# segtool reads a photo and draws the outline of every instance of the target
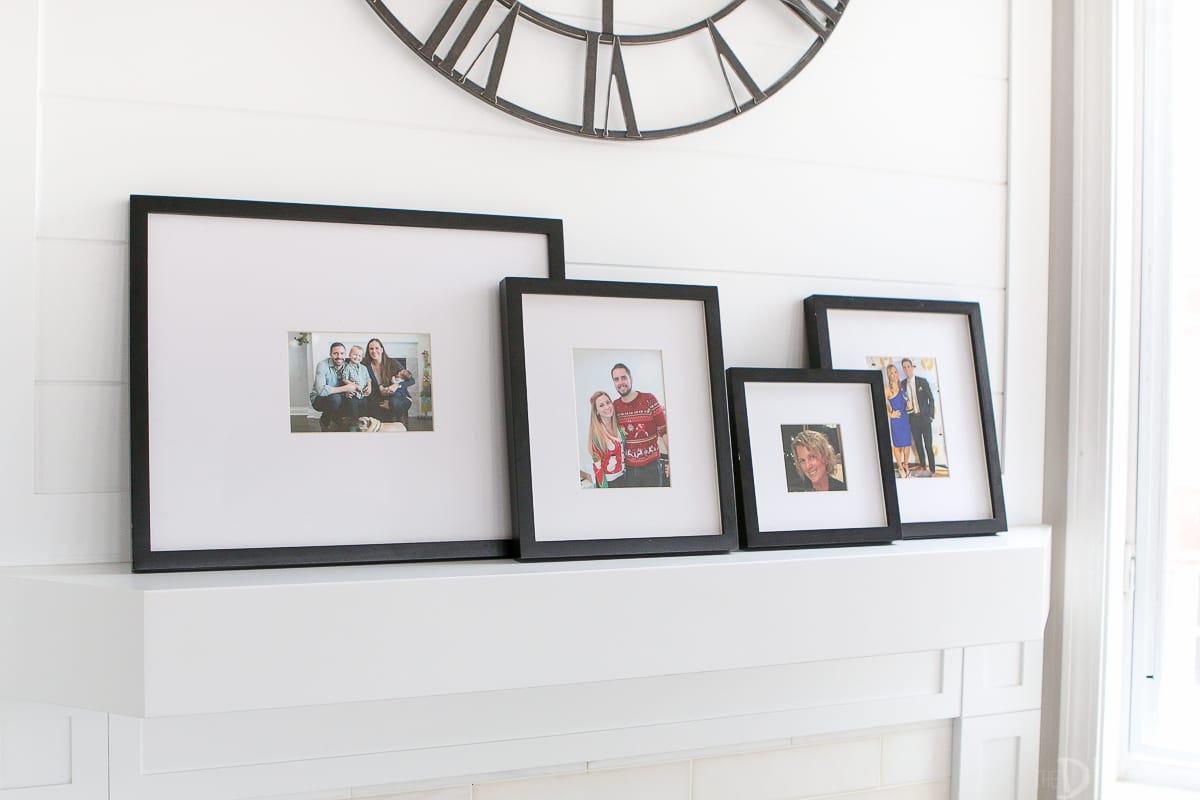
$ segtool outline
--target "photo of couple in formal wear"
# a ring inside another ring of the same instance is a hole
[[[661,351],[575,349],[574,354],[575,390],[580,459],[579,481],[581,488],[664,488],[670,486],[669,443]]]
[[[784,457],[784,467],[788,492],[804,492],[845,491],[847,487],[840,425],[834,424],[803,424],[799,425],[781,425],[781,435]]]
[[[291,387],[291,431],[296,432],[403,432],[413,430],[432,430],[432,392],[429,338],[428,334],[386,334],[378,336],[363,333],[289,332],[289,374]]]
[[[896,478],[948,477],[950,473],[940,409],[940,388],[935,357],[915,358],[909,357],[874,356],[868,358],[868,364],[883,373],[886,400]]]

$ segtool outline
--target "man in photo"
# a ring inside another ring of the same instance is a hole
[[[913,442],[921,468],[932,476],[935,470],[932,429],[932,424],[935,414],[935,404],[933,392],[928,382],[924,377],[916,376],[914,362],[909,358],[903,358],[901,363],[905,374],[906,409]]]
[[[618,362],[612,368],[610,373],[615,388],[619,396],[615,403],[617,422],[626,436],[625,487],[666,487],[670,485],[667,425],[665,410],[653,394],[633,389],[632,375],[627,365]]]
[[[345,345],[340,342],[335,342],[330,346],[329,357],[316,364],[314,381],[310,394],[310,402],[313,408],[322,412],[320,424],[322,431],[331,431],[337,428],[346,429],[343,421],[365,415],[365,401],[362,397],[363,387],[352,381],[343,381],[342,372],[346,363],[347,351]]]

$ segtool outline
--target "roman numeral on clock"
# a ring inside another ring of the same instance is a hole
[[[627,75],[624,64],[619,37],[612,36],[612,55],[610,71],[604,83],[606,96],[605,103],[603,135],[608,136],[612,101],[612,92],[615,83],[625,123],[625,137],[630,138],[640,138]],[[587,135],[597,136],[595,124],[596,102],[596,80],[598,72],[599,50],[601,34],[589,31],[586,42],[586,59],[582,125],[580,130]]]
[[[766,99],[766,95],[760,88],[724,38],[710,18],[707,24],[717,55],[729,94],[735,110],[739,112],[743,109],[737,99],[726,66],[731,70],[751,95],[752,101],[756,103]]]
[[[496,103],[500,80],[516,23],[521,10],[520,3],[514,2],[503,20],[467,67],[459,72],[456,68],[470,42],[479,30],[495,0],[478,0],[458,33],[445,57],[440,59],[435,53],[454,24],[459,19],[469,0],[452,0],[419,52],[444,72],[455,76],[460,83],[464,83],[468,75],[494,39],[496,44],[483,94],[486,99]]]
[[[837,7],[832,7],[822,0],[780,0],[815,32],[822,41],[826,40],[841,17],[843,4],[839,2]],[[817,19],[816,12],[825,17],[824,23]]]

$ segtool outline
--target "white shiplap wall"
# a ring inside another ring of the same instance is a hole
[[[1030,105],[1010,82],[1010,22],[1022,37],[1042,15],[1031,1],[931,2],[919,10],[887,0],[855,0],[830,44],[800,77],[760,109],[715,129],[674,140],[633,144],[586,141],[542,131],[482,106],[421,64],[383,27],[365,2],[314,0],[180,2],[46,0],[8,15],[4,69],[5,158],[13,163],[0,192],[5,212],[5,333],[32,355],[5,400],[0,461],[12,522],[0,535],[0,564],[120,560],[128,553],[126,197],[134,192],[556,216],[565,220],[568,276],[715,283],[722,289],[727,365],[804,365],[800,301],[812,292],[974,299],[983,302],[999,422],[1026,439],[1005,451],[1011,521],[1038,522],[1040,512],[1040,403],[1037,350],[1021,360],[1017,382],[1005,380],[1006,341],[1044,326],[1044,302],[1021,306],[1015,331],[1008,317],[1010,280],[1044,280],[1044,263],[1011,263],[1009,247],[1030,218],[1009,193],[1010,156],[1025,139],[1042,135],[1036,115],[1010,138],[1009,127]],[[1006,393],[1017,389],[1022,418],[1005,420]]]
[[[631,144],[584,141],[542,131],[484,107],[417,62],[360,0],[110,0],[7,3],[0,37],[0,334],[7,345],[9,385],[0,402],[0,565],[120,561],[128,557],[128,339],[126,197],[133,192],[563,217],[569,277],[712,283],[720,286],[727,366],[804,366],[801,300],[816,292],[978,300],[982,305],[1002,441],[1010,523],[1038,522],[1041,514],[1045,339],[1045,143],[1048,139],[1049,7],[1036,0],[933,0],[918,7],[892,0],[854,0],[836,35],[809,68],[764,107],[723,126],[676,140]],[[58,719],[73,720],[77,765],[94,761],[105,736],[94,715],[0,709],[0,740],[66,736]],[[220,365],[197,365],[198,382],[220,372]],[[42,778],[52,783],[62,765],[48,759]]]

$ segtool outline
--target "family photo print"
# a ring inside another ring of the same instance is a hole
[[[400,432],[433,430],[432,379],[430,335],[426,333],[387,333],[376,335],[370,333],[290,331],[288,335],[289,359],[290,430],[294,433],[325,432]]]

